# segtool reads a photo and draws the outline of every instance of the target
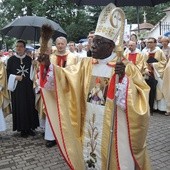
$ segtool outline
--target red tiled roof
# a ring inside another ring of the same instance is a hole
[[[145,30],[143,29],[149,30],[153,28],[154,26],[152,24],[148,23],[141,23],[143,24],[139,24],[139,29],[141,30]],[[138,30],[138,27],[134,29],[131,31],[135,31]]]

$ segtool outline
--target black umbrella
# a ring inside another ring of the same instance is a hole
[[[167,2],[170,0],[72,0],[78,5],[95,5],[104,6],[110,3],[114,3],[115,5],[119,7],[122,6],[154,6],[158,4]]]
[[[42,25],[46,24],[51,26],[52,27],[54,31],[53,38],[54,39],[60,36],[66,36],[66,32],[63,30],[59,24],[55,22],[44,17],[32,16],[22,16],[24,17],[17,18],[2,29],[1,32],[4,35],[17,38],[19,39],[30,40],[39,41],[40,36],[40,32]]]
[[[137,17],[138,29],[138,33],[139,31],[139,6],[154,6],[158,4],[163,3],[169,2],[169,0],[72,0],[78,5],[95,5],[104,6],[110,3],[114,3],[117,7],[128,6],[136,6],[137,12]]]

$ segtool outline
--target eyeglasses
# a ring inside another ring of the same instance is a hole
[[[90,38],[93,39],[95,37],[93,36],[89,36],[86,38]]]
[[[146,42],[149,43],[156,43],[154,42]]]
[[[16,48],[26,48],[22,45],[16,45]]]

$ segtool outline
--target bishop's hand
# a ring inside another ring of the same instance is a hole
[[[127,66],[123,65],[125,64],[121,62],[117,62],[116,65],[115,70],[115,74],[118,74],[121,79],[124,75],[125,73],[125,67]]]

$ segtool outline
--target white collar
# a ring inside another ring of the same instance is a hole
[[[20,59],[22,59],[27,55],[25,54],[21,56],[16,53],[15,56]]]
[[[130,54],[140,53],[140,50],[136,48],[135,50],[131,52],[130,50]]]
[[[106,64],[111,61],[116,57],[116,54],[114,53],[113,52],[110,56],[104,59],[98,59],[99,64]]]
[[[129,54],[136,54],[137,53],[136,50],[131,52],[131,50]]]
[[[150,53],[154,53],[158,51],[159,49],[160,51],[160,48],[156,46],[154,50],[150,51],[152,50],[148,49],[149,54]]]

